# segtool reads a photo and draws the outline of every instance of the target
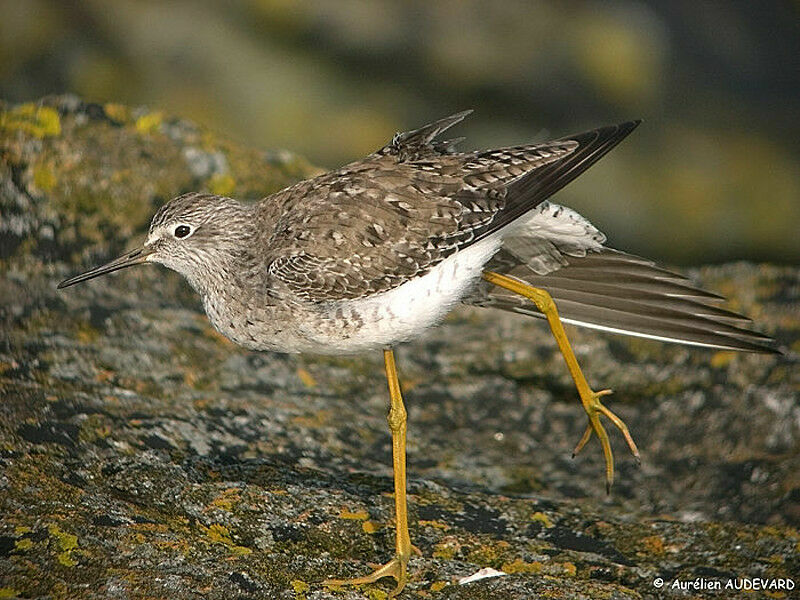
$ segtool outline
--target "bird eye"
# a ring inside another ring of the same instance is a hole
[[[188,236],[191,232],[191,228],[187,225],[180,225],[175,228],[174,233],[175,238],[184,238]]]

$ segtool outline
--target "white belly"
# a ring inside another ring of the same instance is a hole
[[[491,236],[447,258],[423,276],[416,278],[389,291],[366,298],[339,303],[325,315],[321,315],[302,333],[309,343],[299,351],[327,354],[352,353],[385,348],[414,338],[441,320],[472,288],[480,278],[484,266],[502,245],[502,240],[495,236]]]

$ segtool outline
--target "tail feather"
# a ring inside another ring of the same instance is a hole
[[[691,345],[745,351],[768,353],[777,352],[771,338],[747,328],[751,323],[748,318],[720,307],[721,297],[695,287],[684,277],[656,266],[645,259],[608,249],[581,257],[568,257],[569,264],[549,274],[539,275],[520,262],[510,267],[507,256],[495,266],[504,266],[500,272],[518,279],[534,287],[544,289],[553,297],[562,320],[569,323],[622,334]],[[529,301],[506,290],[486,284],[469,302],[533,316],[544,317]],[[486,268],[493,269],[491,262]]]

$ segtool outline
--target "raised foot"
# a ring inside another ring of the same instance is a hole
[[[384,577],[393,577],[397,583],[395,589],[389,594],[389,598],[393,598],[399,594],[403,589],[407,581],[407,564],[409,559],[408,555],[398,555],[391,560],[368,575],[356,578],[339,580],[335,579],[324,580],[323,585],[330,586],[355,585],[375,583],[380,579]]]
[[[606,416],[622,433],[632,454],[636,458],[637,464],[641,462],[638,449],[625,423],[611,411],[602,404],[600,397],[612,394],[612,390],[608,389],[595,392],[589,388],[588,392],[581,391],[581,399],[589,420],[586,430],[572,453],[574,458],[582,450],[591,437],[593,432],[597,435],[602,447],[606,464],[606,490],[608,494],[614,479],[614,464],[613,455],[607,433],[599,418],[601,414]]]

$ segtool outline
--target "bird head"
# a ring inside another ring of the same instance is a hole
[[[158,263],[176,271],[186,277],[195,288],[202,287],[204,279],[223,268],[225,258],[249,244],[248,237],[253,229],[248,207],[233,199],[201,193],[190,193],[174,198],[159,209],[152,219],[147,237],[143,245],[109,262],[61,282],[57,288],[63,288],[128,267],[149,262]]]

